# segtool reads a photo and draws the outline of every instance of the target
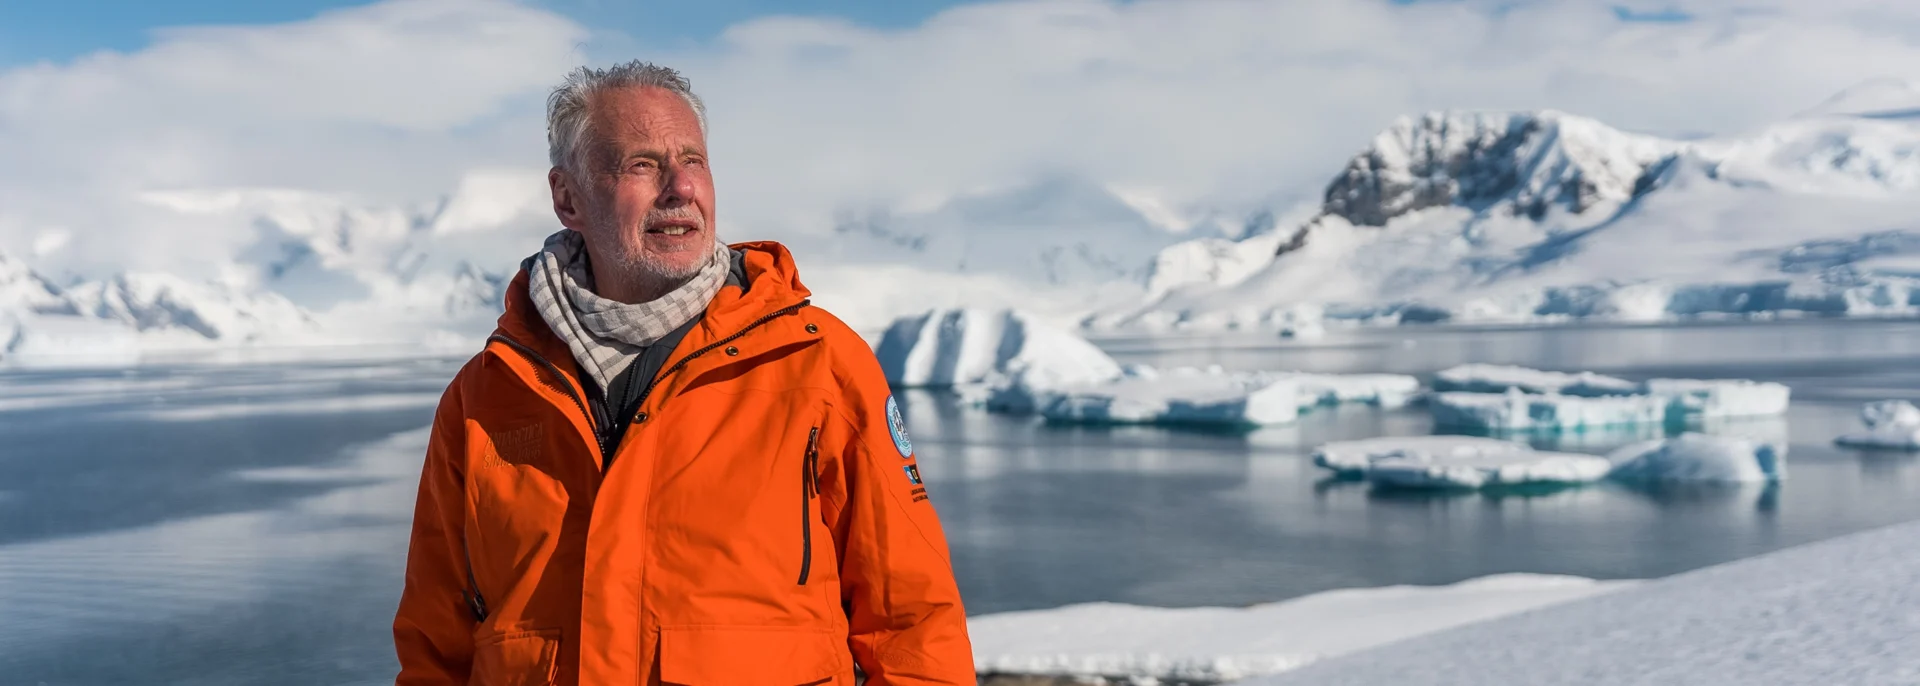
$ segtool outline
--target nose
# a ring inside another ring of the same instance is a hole
[[[662,189],[656,200],[656,206],[665,209],[674,209],[690,203],[696,194],[693,175],[687,173],[676,164],[670,170],[664,181]]]

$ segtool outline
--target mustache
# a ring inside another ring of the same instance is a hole
[[[684,205],[679,207],[670,209],[653,209],[648,212],[643,219],[643,228],[650,229],[669,222],[679,223],[683,222],[690,223],[698,230],[707,230],[704,216],[690,206]]]

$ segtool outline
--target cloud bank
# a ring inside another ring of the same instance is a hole
[[[215,275],[258,238],[259,224],[245,213],[189,212],[151,199],[228,188],[300,189],[351,204],[429,211],[457,188],[492,202],[466,205],[447,233],[497,269],[507,269],[552,228],[539,187],[545,141],[539,106],[545,90],[575,64],[641,57],[682,68],[710,104],[722,230],[729,239],[788,239],[804,256],[830,234],[836,214],[850,207],[931,208],[958,196],[1066,176],[1122,190],[1163,224],[1210,210],[1233,214],[1315,200],[1328,177],[1396,115],[1434,109],[1558,109],[1592,116],[1622,128],[1671,135],[1735,132],[1805,110],[1838,90],[1873,77],[1920,79],[1920,8],[1873,1],[1696,0],[1622,9],[1619,2],[1390,2],[1386,0],[1043,0],[962,5],[908,29],[883,30],[827,19],[770,17],[737,25],[695,48],[605,54],[590,22],[507,0],[392,0],[281,25],[184,28],[161,32],[149,48],[0,71],[0,251],[30,256],[52,273],[93,274],[127,267]]]

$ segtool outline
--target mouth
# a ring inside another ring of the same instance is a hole
[[[646,229],[646,233],[670,236],[679,236],[699,231],[698,226],[690,222],[673,222],[669,221],[651,226]]]

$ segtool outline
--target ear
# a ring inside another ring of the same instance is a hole
[[[571,230],[584,231],[586,224],[580,189],[576,187],[575,182],[571,174],[558,167],[554,167],[549,170],[548,178],[554,211],[561,224]]]

